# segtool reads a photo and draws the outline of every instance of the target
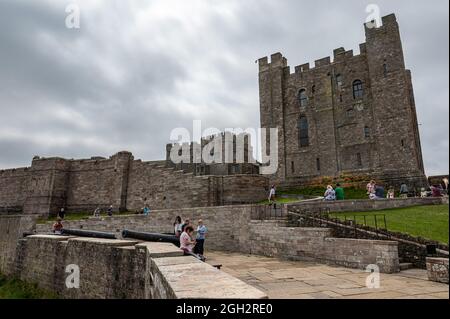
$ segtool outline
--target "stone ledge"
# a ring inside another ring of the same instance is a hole
[[[133,246],[139,243],[137,242],[139,241],[120,240],[114,239],[107,239],[91,238],[77,237],[76,237],[68,239],[69,243],[72,242],[80,242],[89,243],[97,245],[114,246]]]
[[[268,297],[265,293],[249,285],[238,279],[216,269],[208,264],[196,261],[193,257],[183,258],[169,258],[174,260],[160,259],[152,260],[152,267],[155,271],[160,280],[164,280],[164,285],[170,287],[173,296],[177,299],[222,299],[226,298],[239,299],[267,299]]]
[[[145,242],[136,245],[136,249],[147,249],[148,256],[151,258],[155,258],[174,257],[182,256],[184,255],[183,251],[174,245],[170,243],[150,242]]]

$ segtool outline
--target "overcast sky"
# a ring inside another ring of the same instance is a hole
[[[412,70],[426,168],[428,174],[448,174],[449,120],[449,20],[447,0],[420,1],[414,0],[377,1],[347,0],[338,1],[320,0],[147,0],[80,0],[76,1],[46,0],[0,0],[0,168],[29,166],[33,155],[73,158],[107,157],[121,150],[129,150],[138,158],[145,160],[163,159],[172,128],[180,127],[191,128],[193,119],[203,120],[203,128],[259,127],[258,69],[255,60],[279,51],[286,55],[291,67],[331,55],[333,49],[342,46],[359,52],[358,45],[365,41],[363,25],[367,15],[365,8],[370,3],[379,4],[382,15],[396,13],[401,29],[407,67]],[[81,29],[66,29],[66,5],[77,2],[81,10]]]

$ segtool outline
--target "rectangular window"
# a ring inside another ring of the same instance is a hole
[[[317,171],[321,171],[321,165],[320,158],[317,158],[316,161]]]
[[[366,126],[364,129],[364,132],[365,138],[369,138],[370,136],[370,128]]]
[[[295,173],[295,168],[293,160],[291,163],[291,172],[294,173]]]

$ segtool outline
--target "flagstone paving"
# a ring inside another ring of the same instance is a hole
[[[301,262],[287,261],[257,256],[252,256],[232,253],[214,252],[207,252],[208,262],[213,265],[222,264],[221,270],[236,277],[268,294],[270,299],[372,299],[449,299],[449,285],[431,282],[427,278],[426,270],[413,269],[394,274],[380,274],[381,286],[378,290],[366,288],[366,279],[369,274],[361,270],[330,266],[309,262]]]

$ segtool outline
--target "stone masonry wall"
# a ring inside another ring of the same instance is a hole
[[[193,299],[241,298],[252,299],[264,299],[268,296],[257,289],[190,256],[183,257],[183,252],[173,244],[157,243],[140,243],[128,240],[113,240],[44,235],[33,235],[20,240],[18,249],[11,274],[24,281],[37,284],[41,288],[57,293],[61,298],[74,299]],[[70,273],[65,271],[68,265],[79,267],[79,288],[67,287],[66,282]],[[208,283],[207,287],[202,286],[204,282]]]
[[[136,215],[132,216],[121,216],[110,218],[92,218],[82,221],[65,221],[65,228],[103,231],[116,233],[119,237],[121,231],[125,229],[138,231],[164,233],[173,233],[173,222],[178,215],[184,218],[190,218],[194,223],[201,218],[209,230],[205,244],[205,249],[265,255],[282,258],[297,259],[312,259],[322,262],[357,268],[363,268],[369,264],[379,264],[382,270],[386,272],[395,272],[398,264],[398,256],[397,243],[385,241],[360,240],[350,241],[343,239],[333,238],[329,229],[290,228],[275,224],[259,224],[251,220],[252,205],[212,207],[155,211],[149,216]],[[37,232],[48,232],[51,227],[50,223],[37,226]]]
[[[382,18],[383,25],[376,28],[365,27],[366,42],[361,44],[359,54],[341,47],[334,50],[333,57],[326,57],[316,60],[314,66],[304,63],[291,70],[286,59],[280,52],[259,60],[259,76],[261,128],[279,128],[278,151],[279,170],[272,177],[272,182],[282,186],[291,187],[309,185],[320,177],[338,177],[344,174],[351,176],[368,175],[388,185],[398,186],[404,181],[409,183],[411,187],[419,188],[427,185],[424,171],[412,81],[410,71],[406,69],[399,28],[395,15],[391,14]],[[300,143],[300,122],[307,137],[306,143]],[[360,80],[362,87],[362,94],[355,94],[353,86]]]
[[[255,203],[265,199],[268,191],[268,179],[260,175],[200,176],[166,167],[160,162],[149,162],[135,161],[130,152],[120,152],[108,159],[96,158],[81,160],[68,160],[60,158],[34,158],[30,168],[0,171],[0,214],[5,214],[11,211],[22,211],[26,214],[34,214],[42,216],[56,215],[63,206],[67,212],[92,212],[98,207],[105,209],[112,205],[115,211],[139,211],[147,204],[153,209],[169,209],[187,207],[202,207],[235,204],[244,204]]]
[[[331,229],[321,228],[282,227],[263,222],[252,222],[250,229],[250,239],[248,247],[250,253],[272,257],[282,257],[294,260],[306,260],[342,266],[350,268],[364,269],[369,265],[375,264],[380,267],[381,273],[394,273],[399,271],[399,263],[397,242],[369,240],[353,239],[332,238]]]
[[[22,238],[25,232],[33,232],[36,227],[36,217],[32,216],[9,215],[7,216],[0,216],[0,272],[5,274],[9,274],[10,269],[15,257],[17,249],[19,239]]]

